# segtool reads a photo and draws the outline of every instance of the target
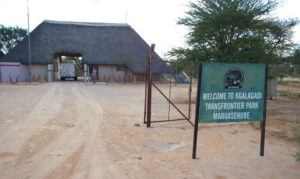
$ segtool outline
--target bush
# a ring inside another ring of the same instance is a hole
[[[293,129],[294,135],[295,135],[295,139],[298,141],[300,141],[300,123],[296,125]]]
[[[278,95],[286,97],[290,95],[287,93],[281,93]]]
[[[300,150],[293,156],[296,158],[296,162],[300,163]]]
[[[279,135],[281,138],[285,138],[289,136],[288,135],[286,131],[285,130],[281,130],[279,133]]]
[[[280,82],[282,82],[283,78],[287,76],[286,75],[285,73],[281,73],[279,74]]]
[[[294,135],[295,135],[295,139],[298,143],[299,146],[300,136],[300,123],[296,125],[293,129]],[[298,151],[294,156],[295,157],[297,162],[300,163],[300,148]]]

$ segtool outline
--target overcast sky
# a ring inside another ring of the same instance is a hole
[[[163,58],[163,54],[168,51],[173,47],[183,46],[185,40],[184,36],[187,32],[187,28],[175,24],[178,18],[184,16],[184,12],[188,10],[187,4],[189,3],[189,0],[29,0],[30,22],[30,32],[44,20],[57,20],[72,21],[95,22],[127,23],[138,32],[141,37],[149,44],[154,43],[156,44],[156,50]],[[0,24],[7,26],[19,26],[27,29],[27,0],[0,0]],[[284,0],[283,4],[274,14],[283,19],[293,17],[300,19],[300,0]],[[294,30],[294,34],[293,41],[300,44],[300,24]]]

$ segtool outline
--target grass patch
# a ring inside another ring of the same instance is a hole
[[[300,141],[300,122],[298,125],[297,123],[295,127],[293,127],[293,132],[295,136],[295,140],[298,141]]]
[[[296,94],[298,93],[281,93],[278,95],[283,97],[296,98],[294,97],[298,98],[297,97],[300,98],[300,93]]]
[[[249,122],[248,124],[254,128],[256,130],[260,130],[260,122]]]
[[[288,97],[290,95],[287,93],[280,93],[279,95],[281,96]]]
[[[285,130],[281,130],[279,133],[279,135],[281,138],[285,138],[289,136],[288,135],[286,131]]]
[[[238,130],[235,130],[231,132],[230,133],[234,135],[238,133]]]
[[[284,86],[296,87],[300,87],[300,82],[298,81],[290,81],[282,80],[284,81],[279,81],[278,84]]]
[[[298,144],[298,147],[300,147],[299,142],[300,144],[299,140],[300,142],[300,123],[298,124],[293,128],[293,132],[295,136],[295,139]],[[296,159],[296,160],[300,165],[300,149],[298,149],[298,152],[294,155]]]
[[[140,127],[140,124],[138,123],[133,124],[138,127]]]
[[[300,150],[295,154],[296,162],[298,162],[300,165]]]

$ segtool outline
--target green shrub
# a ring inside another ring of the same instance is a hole
[[[288,135],[286,131],[285,130],[281,130],[279,133],[279,136],[282,138],[286,138]]]
[[[293,128],[293,132],[295,136],[295,140],[299,143],[297,144],[299,147],[300,135],[300,123],[298,124]],[[295,157],[297,162],[300,163],[300,148],[298,151],[294,156]]]
[[[282,82],[283,78],[287,76],[286,75],[285,73],[281,73],[279,74],[280,82]]]
[[[294,98],[299,97],[300,99],[300,93],[296,94],[298,93],[280,93],[279,96],[287,97]]]
[[[300,163],[300,150],[293,156],[296,158],[296,162]]]
[[[286,97],[290,95],[287,93],[280,93],[280,96],[283,96]]]
[[[296,125],[293,129],[294,135],[295,135],[295,139],[298,141],[300,141],[300,123]]]

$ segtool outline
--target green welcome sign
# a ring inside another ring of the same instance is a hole
[[[254,121],[261,121],[261,133],[260,152],[260,156],[264,156],[265,127],[266,121],[266,103],[267,79],[268,69],[266,64],[245,64],[223,63],[204,63],[199,65],[196,111],[194,129],[193,151],[192,158],[196,158],[198,123],[212,123],[231,122]]]
[[[200,101],[199,106],[198,122],[203,123],[237,122],[242,121],[259,121],[263,120],[264,108],[265,72],[266,68],[266,64],[243,64],[221,63],[203,63],[202,66],[201,85],[200,92],[198,95]]]

